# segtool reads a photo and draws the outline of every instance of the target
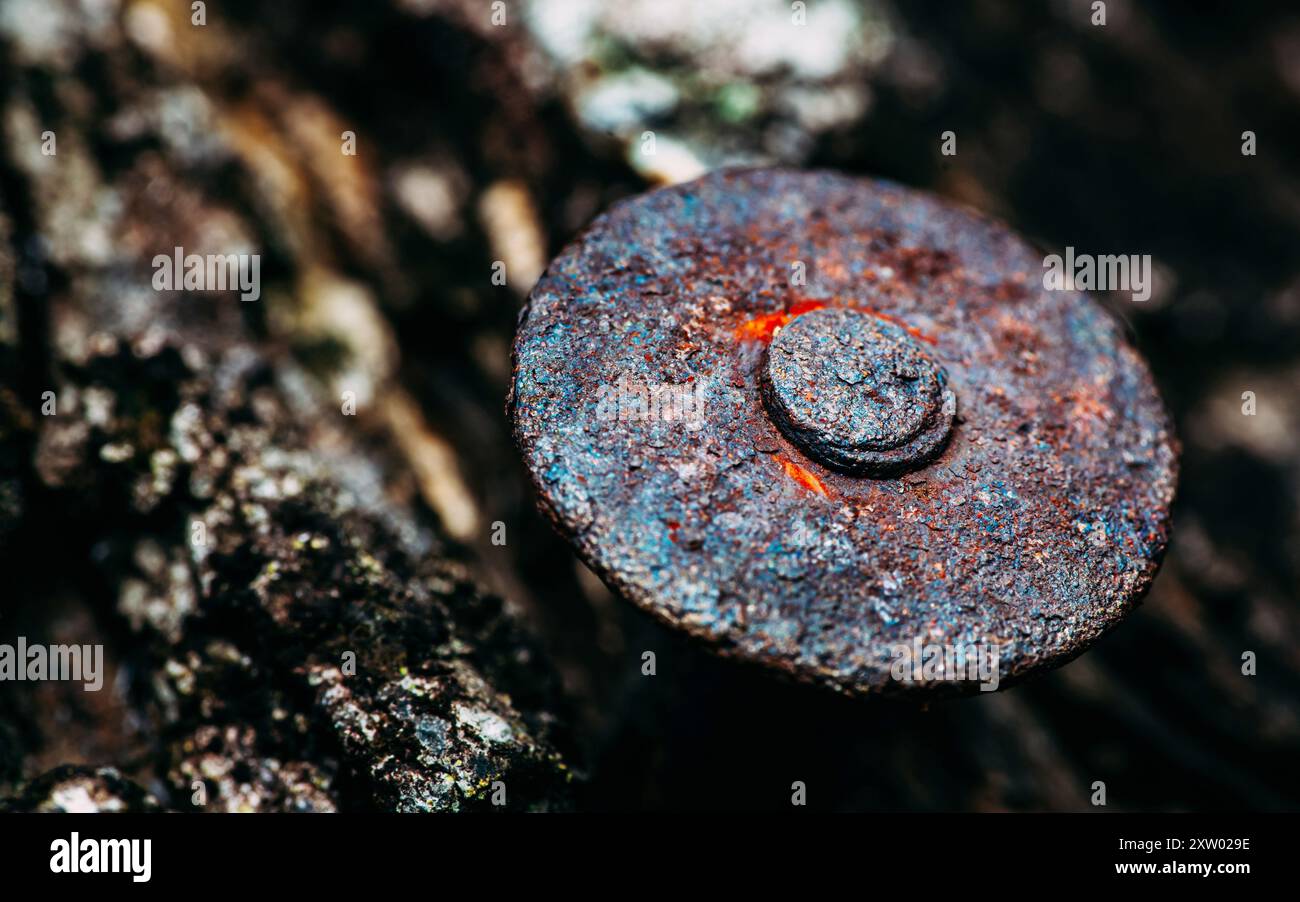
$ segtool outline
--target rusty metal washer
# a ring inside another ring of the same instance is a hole
[[[1149,373],[1113,318],[1085,294],[1042,287],[1042,256],[999,223],[897,185],[822,172],[725,171],[617,204],[556,259],[532,292],[517,335],[510,407],[518,443],[547,512],[589,565],[627,599],[719,649],[847,693],[964,693],[1067,662],[1122,619],[1150,586],[1166,544],[1176,475],[1176,442]],[[957,650],[997,663],[995,680],[966,665]]]

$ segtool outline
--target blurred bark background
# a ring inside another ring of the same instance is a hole
[[[444,810],[483,805],[494,780],[507,784],[510,808],[785,808],[794,779],[807,783],[809,806],[852,810],[1085,809],[1099,779],[1112,809],[1297,808],[1300,798],[1300,398],[1300,16],[1283,4],[1106,3],[1106,25],[1092,25],[1092,4],[810,2],[801,26],[777,0],[574,2],[403,0],[205,4],[137,0],[0,0],[0,567],[0,641],[107,642],[111,681],[97,694],[73,684],[0,684],[0,789],[18,807],[191,807],[196,779],[211,810]],[[1172,548],[1151,596],[1125,625],[1067,668],[1006,693],[921,707],[840,699],[708,656],[612,597],[537,514],[503,412],[515,315],[548,259],[610,201],[719,165],[771,161],[887,176],[993,212],[1046,248],[1154,255],[1158,280],[1149,302],[1104,297],[1130,324],[1177,420],[1186,450]],[[197,253],[261,253],[262,298],[153,291],[150,260],[178,245]],[[640,675],[644,650],[657,652],[658,676]],[[1240,414],[1243,391],[1256,392],[1258,416]],[[956,133],[957,155],[939,154],[941,132]],[[41,416],[44,391],[56,392],[58,416]],[[356,679],[339,671],[345,651],[358,656]],[[1258,155],[1241,154],[1244,130],[1256,132]],[[1258,676],[1241,674],[1245,651],[1258,656]],[[57,155],[41,154],[44,131],[56,133]],[[505,262],[508,284],[492,284],[493,262]]]

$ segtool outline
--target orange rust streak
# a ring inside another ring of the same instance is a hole
[[[805,299],[795,302],[789,309],[790,318],[796,317],[812,310],[819,309],[827,306],[825,302]]]
[[[815,474],[798,464],[783,457],[776,457],[781,464],[787,476],[805,488],[824,496],[828,493],[825,487]]]
[[[770,341],[777,329],[786,325],[793,319],[806,312],[826,306],[825,302],[804,300],[795,303],[787,310],[763,315],[744,322],[736,330],[736,337],[740,340],[755,340],[765,342]]]
[[[763,342],[770,342],[776,330],[786,325],[795,318],[807,312],[828,306],[825,302],[813,300],[801,300],[794,303],[786,310],[762,315],[741,323],[735,330],[735,337],[740,341],[751,340]],[[924,332],[889,314],[867,307],[861,308],[851,307],[867,314],[891,323],[903,329],[911,336],[932,345],[938,345],[937,338]]]

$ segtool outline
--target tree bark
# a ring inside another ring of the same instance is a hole
[[[391,430],[396,406],[412,431],[424,429],[392,373],[392,339],[368,289],[341,275],[318,225],[302,218],[296,171],[279,170],[274,155],[299,151],[257,135],[258,118],[225,128],[206,96],[137,50],[117,22],[96,23],[54,4],[67,29],[53,46],[11,37],[3,56],[5,158],[0,164],[0,367],[0,534],[9,567],[36,572],[7,603],[14,622],[57,634],[49,609],[72,609],[78,641],[107,641],[116,680],[101,691],[121,698],[91,704],[69,692],[4,687],[3,777],[11,783],[48,749],[60,706],[86,729],[120,733],[124,772],[154,790],[167,807],[212,810],[457,810],[475,807],[550,809],[568,806],[570,773],[556,746],[558,704],[553,673],[505,604],[473,583],[420,491],[439,492],[437,469],[416,475]],[[260,255],[260,295],[250,302],[231,291],[158,290],[152,258],[178,247],[197,254],[244,252]],[[64,778],[59,770],[16,793],[21,802]],[[319,113],[290,98],[286,115],[310,120]]]

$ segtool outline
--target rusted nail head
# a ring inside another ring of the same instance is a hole
[[[997,222],[896,185],[821,172],[727,171],[625,201],[603,215],[553,262],[532,293],[517,336],[511,406],[516,437],[545,509],[588,564],[627,599],[722,650],[849,693],[974,691],[972,682],[900,679],[896,665],[900,648],[996,648],[999,685],[1068,660],[1121,620],[1150,585],[1166,545],[1176,469],[1176,444],[1149,372],[1112,317],[1084,293],[1043,288],[1041,254]]]
[[[956,397],[946,386],[946,372],[898,326],[849,308],[820,308],[798,317],[777,332],[768,349],[761,387],[768,411],[783,433],[813,460],[846,473],[881,475],[899,472],[930,459],[947,438],[956,410]]]

